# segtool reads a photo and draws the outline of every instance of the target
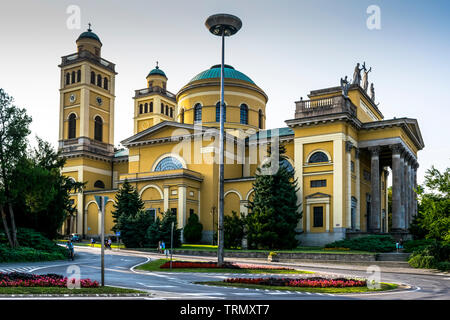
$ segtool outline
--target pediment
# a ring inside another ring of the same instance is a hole
[[[331,198],[331,195],[319,192],[306,196],[306,199],[310,199],[325,198]]]

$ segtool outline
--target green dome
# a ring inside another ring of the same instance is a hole
[[[78,37],[77,41],[81,39],[86,38],[93,39],[101,43],[101,42],[99,38],[96,34],[91,31],[91,29],[87,29],[89,30],[84,32]]]
[[[208,79],[213,79],[217,78],[220,79],[221,73],[221,65],[215,65],[211,67],[211,68],[200,73],[193,78],[191,79],[189,83],[194,81]],[[234,67],[225,64],[224,67],[224,75],[225,79],[235,79],[244,81],[248,82],[252,84],[255,84],[248,76],[243,73],[239,71],[234,69]]]
[[[151,75],[159,75],[163,76],[167,78],[166,74],[160,69],[159,68],[157,65],[156,68],[150,71],[148,75],[147,76],[147,77]]]

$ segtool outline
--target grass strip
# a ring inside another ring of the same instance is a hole
[[[215,286],[232,287],[269,290],[299,291],[300,292],[323,293],[337,294],[354,293],[363,293],[384,291],[391,290],[398,288],[398,285],[389,283],[381,283],[380,289],[370,289],[367,287],[357,287],[335,288],[325,288],[303,287],[272,286],[251,284],[233,283],[228,283],[221,281],[210,281],[206,282],[193,282],[197,284]]]
[[[147,293],[139,290],[121,288],[105,286],[106,287],[90,288],[70,289],[66,288],[56,287],[0,287],[0,294],[5,294],[9,295],[16,294],[80,294],[126,294]]]
[[[141,270],[155,272],[185,272],[208,273],[232,273],[255,274],[298,274],[315,273],[313,272],[298,270],[285,270],[263,269],[241,269],[219,268],[173,268],[171,271],[168,267],[163,269],[159,267],[171,259],[158,259],[146,263],[135,268]]]

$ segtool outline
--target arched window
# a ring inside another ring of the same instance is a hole
[[[148,113],[148,103],[145,103],[144,106],[144,113]]]
[[[243,124],[247,125],[248,123],[248,106],[246,104],[242,104],[240,107],[240,123]]]
[[[97,86],[100,86],[101,88],[102,84],[102,78],[100,74],[98,74],[97,77]]]
[[[183,167],[182,163],[177,159],[173,157],[169,156],[168,156],[159,161],[154,170],[155,171],[162,171],[173,170],[182,169]]]
[[[143,112],[143,106],[141,103],[139,106],[139,113],[142,114]]]
[[[202,120],[202,105],[199,103],[197,103],[194,107],[194,122],[201,122]]]
[[[75,71],[72,71],[71,78],[71,83],[75,83],[76,78],[74,77],[76,76]]]
[[[68,122],[68,139],[72,139],[75,138],[76,134],[76,116],[73,112],[69,117]]]
[[[181,110],[180,121],[183,125],[184,124],[184,120],[185,122],[184,117],[184,109]]]
[[[96,188],[100,188],[104,189],[105,187],[105,185],[103,181],[99,180],[98,180],[94,183],[94,187]]]
[[[105,76],[104,78],[104,89],[107,90],[108,90],[108,80]]]
[[[102,140],[103,122],[100,116],[96,116],[95,119],[94,135],[94,139],[98,141],[102,141]]]
[[[294,171],[294,169],[290,162],[286,159],[283,159],[281,162],[281,166],[285,167],[286,169],[289,173],[293,173]]]
[[[221,101],[217,102],[216,107],[216,122],[220,122],[220,102]],[[224,122],[226,122],[226,105],[224,102]]]
[[[77,73],[77,82],[80,82],[81,80],[81,70],[78,70]]]
[[[92,70],[91,75],[91,84],[95,84],[95,74]]]
[[[327,162],[329,161],[328,156],[323,152],[319,151],[314,153],[309,157],[308,163],[316,163]]]
[[[259,129],[263,129],[263,114],[261,109],[260,108],[258,115],[258,125]]]
[[[170,117],[174,118],[173,117],[173,108],[170,108]]]
[[[153,102],[150,102],[150,112],[153,112]]]
[[[164,105],[165,104],[161,103],[161,114],[164,114]]]
[[[69,85],[70,83],[70,73],[66,73],[66,85]]]

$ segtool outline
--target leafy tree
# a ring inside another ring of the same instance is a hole
[[[170,248],[171,244],[171,228],[172,222],[174,222],[173,239],[174,240],[173,245],[174,248],[182,246],[181,245],[181,229],[177,229],[177,218],[176,214],[169,210],[167,210],[163,215],[163,217],[161,221],[161,225],[160,232],[161,240],[164,240],[166,247],[166,248]]]
[[[244,230],[245,226],[245,219],[238,216],[238,214],[234,211],[232,211],[232,216],[224,216],[224,246],[228,249],[241,247],[243,238],[244,238],[245,234]]]
[[[186,242],[191,243],[197,243],[201,240],[203,227],[199,220],[198,216],[194,213],[192,213],[189,217],[186,225],[183,230],[183,235]]]
[[[61,174],[61,170],[65,163],[65,159],[48,143],[37,137],[38,147],[29,152],[29,156],[21,158],[12,173],[12,177],[15,183],[11,190],[11,194],[14,200],[14,206],[17,218],[17,224],[22,227],[31,228],[42,233],[49,238],[52,239],[57,236],[57,231],[62,225],[68,214],[73,214],[75,210],[70,201],[70,193],[80,191],[84,184],[79,182],[75,182],[68,177]]]
[[[13,104],[13,98],[8,95],[4,90],[0,88],[0,209],[2,217],[3,227],[9,243],[11,247],[17,247],[19,244],[17,238],[17,231],[13,206],[13,197],[11,191],[16,183],[12,178],[12,173],[17,164],[25,155],[27,143],[27,137],[30,133],[29,126],[31,119],[26,113],[26,109],[20,109]],[[9,213],[9,222],[6,212],[7,209]]]
[[[433,166],[426,171],[424,186],[419,186],[417,192],[419,201],[418,214],[414,222],[412,231],[416,232],[416,236],[418,232],[426,233],[425,237],[429,239],[435,239],[438,241],[442,241],[447,244],[450,244],[450,168],[448,168],[442,173]],[[426,192],[425,187],[430,191]]]
[[[248,235],[249,248],[268,249],[284,249],[295,248],[298,243],[295,237],[297,233],[295,229],[302,214],[298,212],[297,197],[297,182],[294,178],[294,172],[289,170],[284,164],[286,160],[285,151],[285,147],[280,144],[279,151],[279,169],[275,174],[269,175],[264,175],[259,167],[257,170],[255,183],[253,183],[254,195],[253,200],[249,202],[249,213],[247,217]],[[270,163],[262,166],[264,168],[270,168]]]

